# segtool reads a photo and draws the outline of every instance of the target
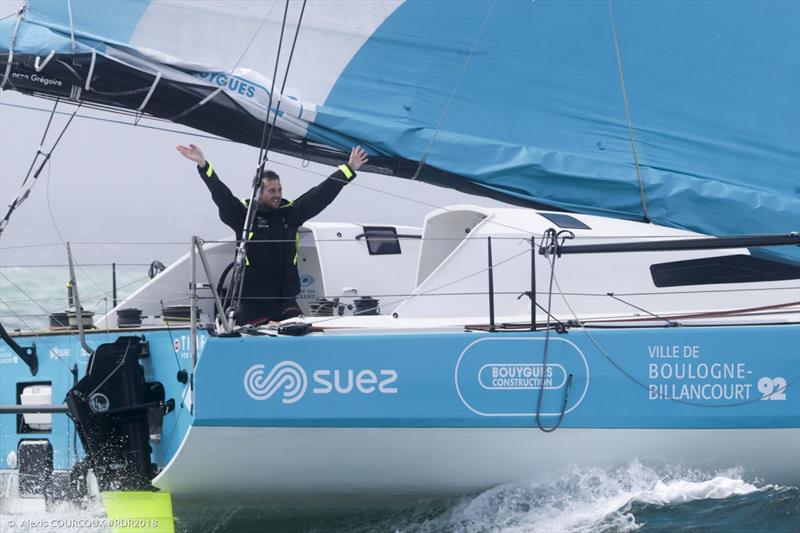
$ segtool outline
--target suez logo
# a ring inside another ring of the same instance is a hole
[[[307,375],[303,367],[294,361],[285,360],[277,363],[268,373],[264,364],[257,364],[250,367],[244,375],[244,390],[254,400],[266,400],[282,390],[282,403],[287,404],[298,402],[305,394],[309,385]],[[397,371],[392,369],[373,370],[369,369],[318,369],[312,372],[313,384],[311,394],[327,394],[336,393],[345,395],[356,392],[364,394],[397,394],[398,388],[394,385],[399,377]]]

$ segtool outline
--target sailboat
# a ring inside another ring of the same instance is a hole
[[[46,333],[7,335],[0,347],[0,451],[7,461],[0,474],[18,482],[17,492],[32,496],[70,492],[92,473],[102,491],[154,490],[171,494],[174,501],[211,501],[219,496],[278,508],[371,506],[470,492],[577,464],[616,464],[636,458],[712,468],[742,467],[747,476],[788,484],[800,483],[800,300],[798,164],[800,160],[800,6],[787,2],[422,2],[215,2],[30,0],[0,27],[0,87],[5,90],[181,124],[227,139],[317,162],[338,164],[355,143],[370,152],[369,171],[501,199],[508,207],[490,208],[464,204],[434,208],[420,227],[309,221],[296,236],[304,316],[264,328],[235,327],[225,293],[236,280],[238,243],[192,239],[192,250],[93,323],[85,322],[77,300],[73,320]]]

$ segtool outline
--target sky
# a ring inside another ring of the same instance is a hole
[[[147,120],[134,127],[131,117],[80,110],[40,175],[28,199],[16,210],[0,240],[0,266],[66,263],[65,241],[71,241],[77,261],[85,263],[135,262],[148,263],[156,258],[167,264],[187,252],[192,234],[210,240],[232,237],[232,232],[218,220],[216,209],[192,162],[179,155],[175,145],[193,143],[200,146],[219,174],[237,196],[249,196],[249,184],[257,165],[258,149],[226,141],[206,139],[186,127],[158,122],[149,124],[181,131],[169,132],[146,128]],[[403,179],[361,173],[315,221],[420,225],[434,206],[443,207],[454,204],[503,205],[494,201]],[[7,90],[0,92],[0,208],[3,216],[20,186],[35,155],[53,103]],[[313,163],[304,169],[300,160],[270,152],[271,167],[281,175],[285,196],[292,200],[335,169]],[[48,150],[68,117],[57,115],[43,147]],[[15,13],[19,0],[0,0],[0,18]],[[75,107],[63,104],[58,107],[60,112],[71,113]],[[122,124],[90,119],[90,115],[127,123]]]

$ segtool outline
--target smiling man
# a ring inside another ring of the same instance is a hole
[[[301,311],[295,299],[300,290],[297,262],[299,241],[298,228],[309,219],[317,215],[334,200],[345,184],[354,178],[358,169],[368,160],[366,151],[356,146],[351,151],[347,164],[342,164],[324,181],[293,201],[283,199],[280,177],[270,169],[262,173],[262,185],[254,223],[248,238],[246,264],[241,305],[237,323],[257,325],[298,316]],[[199,147],[192,144],[188,146],[177,146],[177,150],[187,158],[195,162],[219,210],[220,219],[234,231],[237,238],[242,236],[249,200],[238,200],[218,177],[213,167],[205,158]]]

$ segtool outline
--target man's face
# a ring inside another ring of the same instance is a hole
[[[276,180],[264,179],[263,182],[260,197],[259,195],[258,203],[262,206],[272,209],[276,209],[280,207],[282,196],[282,189],[280,180]]]

